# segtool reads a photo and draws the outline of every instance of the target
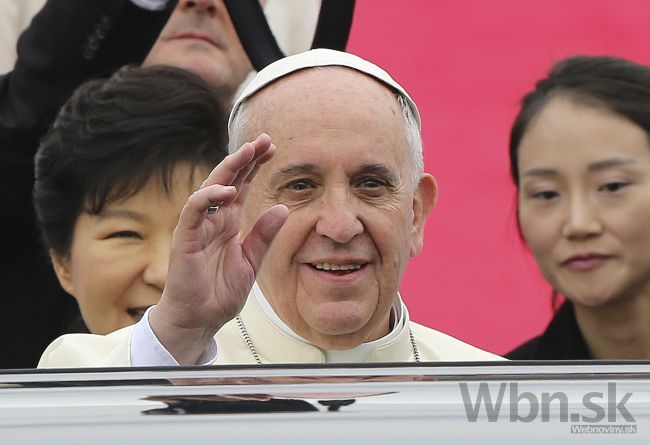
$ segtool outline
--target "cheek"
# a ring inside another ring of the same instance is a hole
[[[159,39],[155,41],[153,46],[150,50],[142,64],[144,66],[149,66],[163,62],[166,54],[170,52],[170,46],[164,41],[159,38]],[[160,34],[162,35],[167,35],[167,25]],[[171,22],[171,18],[167,23]]]
[[[395,208],[367,214],[363,221],[366,234],[373,242],[377,251],[381,257],[381,262],[386,269],[395,271],[396,273],[387,273],[386,276],[378,277],[382,281],[391,280],[402,273],[411,257],[412,248],[417,241],[418,236],[413,229],[412,212]]]
[[[650,203],[643,202],[637,203],[630,205],[627,211],[622,211],[622,209],[612,212],[609,216],[607,224],[611,231],[624,243],[631,249],[640,248],[646,249],[650,243],[650,224],[646,223],[650,220]]]
[[[556,229],[552,218],[538,215],[533,215],[525,211],[519,213],[519,226],[525,243],[536,257],[540,260],[553,249],[554,244]]]
[[[119,300],[138,277],[138,269],[133,259],[128,258],[112,258],[107,255],[96,255],[88,254],[83,257],[79,256],[75,262],[73,258],[72,267],[72,275],[76,293],[75,297],[81,302],[104,306]]]
[[[392,230],[409,231],[413,223],[413,213],[411,208],[405,207],[403,208],[395,207],[382,211],[382,218],[386,226],[386,230]]]

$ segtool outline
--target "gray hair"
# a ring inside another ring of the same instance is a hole
[[[417,189],[421,176],[424,170],[423,151],[423,145],[421,132],[412,110],[407,101],[401,94],[397,94],[397,99],[402,109],[403,116],[405,121],[406,134],[405,135],[410,151],[410,155],[412,163],[412,183],[414,190]]]
[[[420,179],[420,177],[424,170],[423,151],[423,145],[421,133],[418,123],[407,99],[400,92],[395,92],[396,98],[401,108],[405,123],[405,137],[409,148],[412,164],[411,169],[413,190],[417,189]],[[229,153],[235,152],[250,136],[250,130],[248,125],[251,121],[249,114],[249,99],[242,102],[234,112],[229,130],[230,138],[228,149]],[[343,68],[335,66],[333,67],[322,67],[308,68],[319,70],[337,68]]]

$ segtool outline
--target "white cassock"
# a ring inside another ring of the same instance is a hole
[[[408,311],[400,297],[393,310],[392,330],[384,337],[348,350],[340,351],[323,350],[298,336],[277,316],[255,283],[240,315],[243,325],[232,319],[215,336],[215,344],[205,352],[200,360],[200,364],[247,364],[256,363],[255,353],[263,363],[413,362],[416,348],[421,361],[479,361],[500,360],[500,357],[472,346],[445,334],[410,321]],[[62,336],[51,343],[41,357],[38,368],[155,366],[164,366],[177,364],[152,333],[145,315],[138,324],[126,327],[106,335],[84,334],[70,334]]]

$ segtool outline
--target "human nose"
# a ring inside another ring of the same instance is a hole
[[[563,228],[563,234],[566,238],[578,240],[596,236],[602,232],[602,226],[595,203],[591,202],[587,197],[576,197],[571,200],[567,212],[567,216]]]
[[[364,229],[362,222],[361,222],[355,205],[347,198],[342,196],[337,196],[333,192],[321,198],[321,207],[319,210],[318,220],[316,224],[316,230],[317,234],[327,237],[338,243],[343,244],[350,242],[357,235],[362,233]],[[342,195],[344,192],[338,194]]]
[[[209,15],[214,15],[217,11],[217,7],[214,0],[182,0],[179,3],[179,7],[185,12],[205,13]]]
[[[162,291],[166,282],[169,261],[171,242],[163,242],[161,241],[151,250],[150,257],[143,274],[143,278],[146,283],[155,287]]]

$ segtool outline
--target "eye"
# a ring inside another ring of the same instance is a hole
[[[555,198],[559,196],[559,193],[555,191],[549,190],[545,190],[543,191],[537,192],[530,194],[531,198],[539,200],[550,200]]]
[[[296,180],[289,183],[285,186],[285,188],[293,191],[301,191],[306,190],[312,188],[314,188],[314,184],[311,181],[303,179],[299,179],[301,180]]]
[[[621,182],[611,182],[603,185],[599,187],[598,191],[616,192],[625,187],[629,185],[629,183]]]
[[[383,187],[388,185],[387,181],[379,178],[373,177],[369,177],[367,178],[363,178],[359,181],[359,185],[362,187],[367,188],[376,188]]]
[[[142,239],[142,237],[139,233],[134,231],[125,230],[123,231],[118,231],[110,233],[106,238],[107,239],[121,238],[126,239]]]

